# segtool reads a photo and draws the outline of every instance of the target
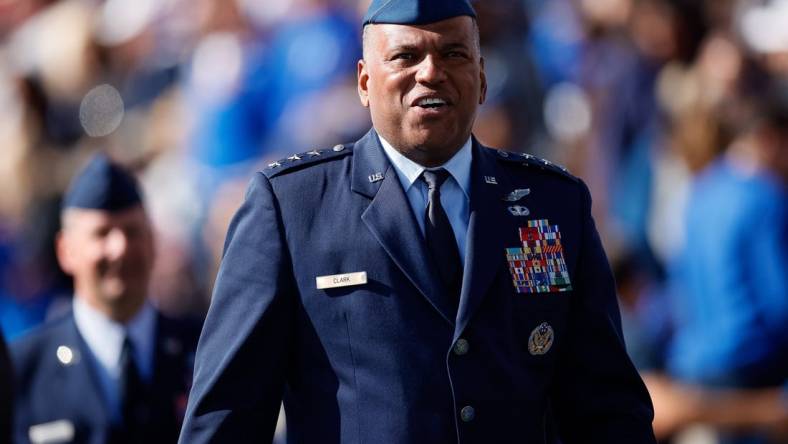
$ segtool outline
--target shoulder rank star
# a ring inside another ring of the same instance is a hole
[[[510,193],[509,193],[502,198],[504,201],[511,202],[515,202],[530,194],[530,188],[524,189],[516,189]]]
[[[518,205],[514,205],[516,206],[512,206],[508,207],[509,212],[513,215],[516,216],[527,216],[530,214],[530,210],[526,207]]]
[[[321,154],[317,150],[313,150],[307,153],[310,157],[320,156]]]
[[[281,163],[277,161],[276,161],[269,164],[268,163],[268,167],[273,168],[275,168],[281,166]]]
[[[292,161],[296,161],[301,160],[301,157],[296,154],[294,154],[286,159]]]

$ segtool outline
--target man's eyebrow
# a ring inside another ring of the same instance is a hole
[[[387,49],[388,54],[389,53],[402,52],[410,52],[417,51],[418,49],[417,45],[411,44],[396,44]]]
[[[441,50],[445,51],[449,50],[458,49],[469,49],[469,47],[466,43],[460,42],[451,42],[441,46]]]

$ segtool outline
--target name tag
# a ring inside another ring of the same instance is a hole
[[[360,285],[367,283],[367,273],[365,272],[359,272],[316,277],[316,283],[317,289],[324,289],[342,287]]]
[[[73,440],[75,433],[74,425],[68,420],[63,419],[46,423],[38,424],[31,426],[28,432],[29,438],[32,444],[46,444],[67,443]]]

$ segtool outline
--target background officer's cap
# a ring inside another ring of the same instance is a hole
[[[62,208],[70,208],[93,209],[113,212],[123,210],[141,204],[141,193],[136,179],[128,170],[111,161],[105,154],[97,154],[91,158],[90,162],[73,178],[69,188],[64,197]]]
[[[363,26],[370,24],[385,24],[420,25],[432,23],[459,16],[468,16],[476,18],[475,11],[467,0],[373,0],[368,9],[363,19]]]

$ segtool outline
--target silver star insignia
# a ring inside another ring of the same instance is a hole
[[[268,167],[273,168],[275,168],[281,166],[281,163],[277,161],[276,161],[269,164],[268,163]]]
[[[321,155],[319,151],[314,150],[307,153],[310,157],[319,156]]]
[[[301,157],[300,157],[296,154],[293,155],[287,158],[288,160],[293,161],[301,160]]]

